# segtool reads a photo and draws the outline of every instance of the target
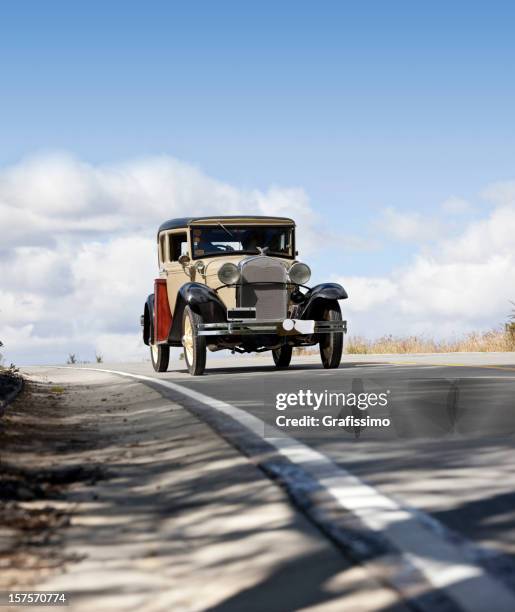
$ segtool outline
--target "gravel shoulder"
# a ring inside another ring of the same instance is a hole
[[[7,511],[0,536],[0,588],[68,591],[72,610],[272,610],[401,610],[396,594],[371,578],[366,568],[350,564],[289,501],[283,491],[196,417],[141,383],[98,372],[37,367],[24,369],[30,382],[5,416],[1,435],[2,460],[0,476],[3,487],[2,511]]]

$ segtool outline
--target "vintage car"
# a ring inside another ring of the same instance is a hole
[[[160,273],[154,284],[154,292],[147,298],[141,318],[144,343],[149,345],[153,368],[159,372],[167,371],[171,347],[182,347],[190,375],[200,375],[205,371],[206,349],[213,351],[225,349],[240,353],[271,351],[276,368],[289,367],[293,348],[319,344],[322,363],[325,368],[336,368],[340,365],[346,323],[342,318],[338,300],[347,298],[347,293],[341,285],[334,283],[323,283],[310,288],[306,286],[310,279],[310,267],[296,260],[295,223],[290,218],[250,216],[226,217],[194,217],[169,220],[160,226],[157,237],[158,257]]]

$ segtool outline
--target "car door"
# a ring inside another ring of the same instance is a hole
[[[191,281],[191,273],[189,264],[184,265],[179,262],[180,255],[187,255],[191,258],[187,229],[167,231],[164,247],[165,262],[164,267],[166,273],[167,289],[170,308],[173,318],[179,289],[186,283]]]

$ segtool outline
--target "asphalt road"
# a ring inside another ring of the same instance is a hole
[[[515,557],[515,362],[490,365],[494,360],[483,355],[476,356],[474,365],[456,365],[464,356],[451,356],[454,366],[436,364],[450,360],[436,354],[419,360],[433,363],[416,363],[414,357],[392,358],[396,363],[381,363],[377,357],[356,361],[350,358],[337,370],[325,370],[313,359],[296,359],[288,370],[279,371],[267,363],[267,358],[233,358],[213,360],[202,377],[190,377],[183,369],[158,375],[146,364],[105,367],[164,378],[247,411],[273,425],[278,413],[272,401],[277,394],[310,389],[314,391],[389,392],[389,407],[370,408],[362,414],[353,409],[344,410],[342,416],[350,413],[360,417],[365,414],[390,419],[390,427],[350,427],[319,431],[290,427],[285,430],[288,435],[302,440],[387,494],[396,496],[410,505],[435,515],[440,521],[471,539],[497,547]],[[306,414],[306,410],[287,409],[283,412],[293,415]]]
[[[111,364],[100,367],[156,378],[176,385],[195,400],[195,392],[220,403],[224,420],[231,420],[230,406],[264,421],[264,439],[282,437],[287,441],[296,440],[328,460],[328,464],[341,468],[346,476],[356,476],[368,489],[352,489],[350,495],[373,492],[374,498],[368,505],[375,511],[386,500],[393,500],[396,510],[407,508],[410,519],[419,516],[433,521],[433,534],[442,526],[446,541],[458,541],[462,552],[470,545],[474,559],[486,564],[497,555],[492,572],[500,576],[513,593],[515,589],[515,355],[436,355],[391,357],[349,356],[338,370],[323,370],[316,359],[298,358],[288,370],[279,371],[270,365],[267,357],[212,359],[204,376],[192,378],[182,369],[157,375],[148,364]],[[370,406],[364,410],[349,405],[314,411],[312,407],[290,407],[279,411],[276,406],[277,395],[300,391],[386,395],[386,405]],[[280,415],[294,417],[324,414],[342,419],[348,416],[386,419],[384,426],[277,427],[276,417]],[[431,557],[431,537],[416,543],[421,557]],[[377,517],[368,520],[365,507],[359,516],[370,526]],[[402,547],[404,536],[393,533],[394,542]],[[450,555],[450,564],[459,565]],[[354,499],[354,509],[360,510]]]

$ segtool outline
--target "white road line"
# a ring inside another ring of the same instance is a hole
[[[293,463],[300,466],[313,477],[342,507],[358,516],[367,527],[385,537],[402,553],[404,562],[416,567],[434,587],[442,589],[466,611],[479,612],[494,608],[498,612],[513,612],[515,608],[515,594],[502,583],[473,562],[467,547],[451,541],[427,526],[423,513],[405,508],[349,472],[333,463],[328,457],[308,446],[290,437],[268,437],[271,428],[267,425],[267,439],[263,438],[265,423],[254,415],[220,400],[163,379],[108,369],[80,368],[109,373],[149,382],[170,389],[227,415],[273,446]],[[429,521],[435,524],[436,520],[431,517]]]

